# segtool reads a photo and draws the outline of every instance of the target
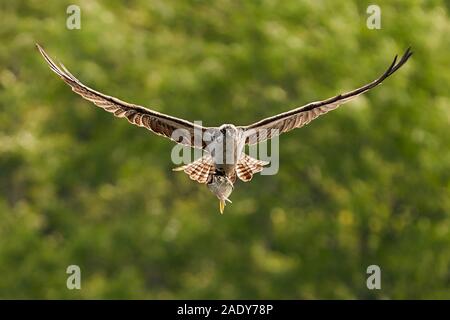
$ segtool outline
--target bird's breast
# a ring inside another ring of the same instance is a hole
[[[242,150],[240,150],[239,143],[235,136],[223,135],[222,138],[219,138],[213,142],[212,148],[210,150],[214,163],[216,167],[219,171],[223,171],[227,173],[231,173],[234,172],[235,167],[240,156]]]

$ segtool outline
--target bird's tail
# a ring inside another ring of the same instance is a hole
[[[236,166],[236,171],[237,175],[242,181],[246,182],[251,180],[253,176],[253,174],[260,172],[264,169],[263,167],[268,164],[269,164],[269,162],[258,160],[249,156],[245,154],[244,155],[239,161]]]
[[[183,171],[188,174],[189,178],[193,180],[203,184],[208,182],[210,176],[214,171],[214,165],[212,157],[210,155],[206,155],[189,164],[175,168],[174,167],[173,171]]]

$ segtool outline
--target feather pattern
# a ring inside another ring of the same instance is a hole
[[[397,55],[385,73],[375,80],[355,90],[324,100],[310,103],[306,105],[278,115],[264,119],[248,126],[239,127],[245,131],[246,143],[248,145],[259,143],[280,134],[306,125],[318,117],[330,111],[368,91],[382,83],[388,77],[398,70],[401,66],[405,64],[412,54],[412,52],[409,47],[397,64]]]
[[[237,127],[231,124],[225,124],[219,127],[206,127],[181,119],[151,110],[139,105],[131,104],[96,91],[83,84],[61,64],[56,64],[40,46],[35,44],[50,68],[54,72],[79,95],[99,107],[119,118],[126,118],[130,123],[147,129],[159,135],[164,136],[178,143],[188,146],[205,149],[206,155],[189,164],[173,169],[175,171],[184,171],[190,179],[206,185],[219,198],[221,214],[228,198],[233,190],[233,185],[237,177],[241,180],[246,182],[251,180],[254,174],[262,171],[267,162],[255,159],[243,153],[246,144],[255,144],[272,138],[277,135],[306,125],[318,117],[353,99],[377,86],[406,63],[412,54],[410,47],[397,63],[397,55],[387,70],[377,79],[355,90],[320,101],[310,103],[301,107],[262,120],[247,126]],[[228,159],[231,151],[233,161],[217,161],[216,159]]]
[[[244,155],[239,161],[236,166],[236,172],[239,179],[245,182],[247,182],[251,180],[253,176],[253,174],[260,172],[264,169],[263,166],[268,164],[268,162],[258,160],[249,156],[245,154]]]
[[[173,169],[175,171],[184,171],[188,175],[190,179],[198,182],[204,184],[208,182],[210,175],[214,173],[215,169],[213,158],[208,154],[204,156],[189,164]]]
[[[94,104],[117,117],[121,118],[125,118],[131,123],[140,127],[144,127],[157,134],[169,138],[178,143],[192,147],[202,148],[207,147],[202,136],[209,129],[191,122],[154,111],[138,105],[128,103],[111,96],[106,95],[90,88],[83,84],[74,76],[61,64],[58,66],[48,55],[40,45],[36,44],[39,51],[49,66],[52,71],[56,73],[59,77],[71,87],[73,91]]]

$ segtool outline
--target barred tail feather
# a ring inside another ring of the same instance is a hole
[[[263,167],[269,163],[267,162],[255,159],[247,155],[244,155],[239,161],[236,166],[236,171],[237,175],[242,181],[247,182],[251,180],[253,176],[253,174],[260,172],[264,169]]]
[[[183,171],[188,175],[190,179],[198,182],[203,184],[207,182],[210,176],[214,171],[214,166],[212,157],[210,155],[206,155],[189,164],[179,167],[173,169],[173,171]]]

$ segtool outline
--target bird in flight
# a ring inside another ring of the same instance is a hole
[[[230,202],[229,197],[232,192],[237,178],[245,182],[250,181],[255,173],[261,172],[267,163],[249,156],[244,151],[245,146],[259,143],[291,130],[302,127],[318,117],[334,109],[379,85],[408,61],[412,53],[409,47],[400,59],[396,56],[391,64],[379,78],[357,89],[323,100],[309,103],[305,105],[277,115],[267,118],[246,126],[236,126],[232,124],[224,124],[219,127],[205,127],[195,123],[158,112],[142,106],[125,102],[117,98],[98,92],[83,84],[65,68],[63,64],[56,64],[48,55],[40,45],[35,44],[50,68],[54,72],[78,94],[96,105],[120,118],[126,118],[130,123],[147,129],[157,134],[168,138],[179,144],[204,150],[204,155],[193,162],[174,169],[176,171],[183,171],[193,180],[205,185],[218,197],[220,213],[223,213],[226,201]]]

